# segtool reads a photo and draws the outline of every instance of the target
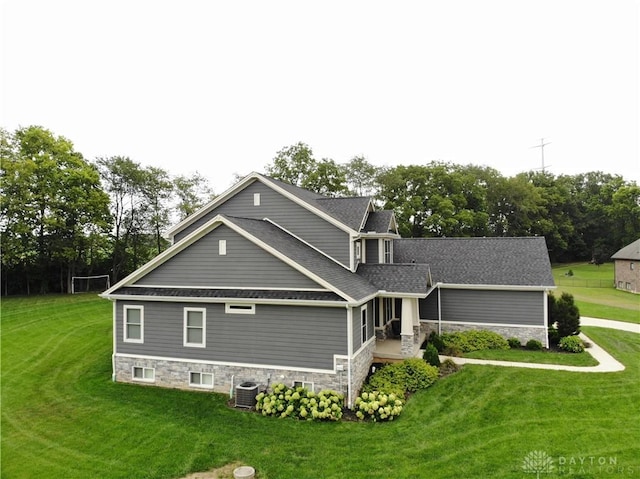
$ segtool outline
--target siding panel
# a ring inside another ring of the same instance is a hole
[[[320,308],[316,307],[256,305],[256,315],[225,314],[224,304],[166,303],[131,301],[118,301],[116,305],[116,329],[117,351],[123,353],[201,360],[322,369],[333,369],[333,355],[347,353],[346,326],[346,310],[342,308]],[[206,339],[206,348],[183,347],[183,311],[184,307],[201,307],[206,309],[207,330]],[[144,344],[135,344],[123,342],[123,305],[144,305]]]
[[[368,237],[365,241],[366,257],[366,263],[380,263],[379,258],[379,239],[369,239]]]
[[[230,229],[224,225],[217,228],[140,279],[136,284],[141,285],[190,286],[258,288],[280,287],[285,288],[320,288],[318,284],[293,268]],[[226,255],[218,255],[219,240],[226,240]]]
[[[501,291],[441,289],[441,302],[442,320],[449,321],[480,323],[513,324],[532,326],[544,326],[543,297],[543,292],[537,291]]]
[[[255,219],[261,219],[268,218],[274,222],[347,266],[349,265],[349,235],[311,212],[273,190],[257,180],[235,195],[175,236],[175,243],[214,217],[219,214]],[[260,206],[254,206],[254,196],[257,192],[261,195]]]

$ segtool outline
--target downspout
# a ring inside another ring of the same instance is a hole
[[[116,328],[117,324],[116,317],[116,305],[117,301],[112,299],[112,306],[113,328],[113,341],[112,364],[112,381],[116,383],[116,369],[115,360],[117,349],[117,335]]]
[[[353,406],[352,395],[352,369],[351,364],[353,352],[353,309],[348,305],[346,306],[347,312],[347,338],[348,342],[347,363],[348,368],[347,371],[347,406],[350,410]]]
[[[549,349],[548,318],[548,291],[546,288],[543,292],[543,315],[545,331],[545,348]]]
[[[441,293],[440,295],[441,289],[439,285],[438,285],[437,289],[438,295],[438,335],[442,335],[442,331],[441,320],[442,322],[441,315]]]

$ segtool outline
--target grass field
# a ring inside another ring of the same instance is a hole
[[[557,265],[553,267],[553,274],[558,286],[554,294],[558,296],[563,292],[567,292],[573,295],[582,316],[617,320],[636,323],[640,323],[640,296],[623,291],[617,290],[613,287],[614,270],[613,263],[608,263],[598,266],[586,263],[581,264]],[[583,281],[599,281],[610,286],[604,287],[595,287],[573,286],[569,283],[582,284]],[[573,271],[573,276],[566,276],[569,270]]]
[[[545,451],[558,467],[541,477],[594,478],[640,476],[640,387],[640,337],[631,333],[584,327],[586,333],[628,367],[621,373],[593,374],[469,365],[411,398],[401,417],[396,422],[382,424],[301,422],[268,418],[227,408],[226,396],[111,383],[111,303],[88,296],[61,296],[3,300],[1,321],[2,361],[2,479],[172,478],[238,461],[256,467],[259,479],[304,478],[517,478],[536,477],[522,470],[524,457],[531,451]],[[595,466],[569,475],[568,465],[561,471],[559,463],[587,457],[604,458],[625,470],[625,474],[606,475]]]

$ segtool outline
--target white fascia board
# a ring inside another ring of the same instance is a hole
[[[421,299],[426,298],[427,294],[425,293],[410,293],[402,292],[384,291],[380,291],[376,296],[388,298],[414,298]]]
[[[109,297],[110,293],[129,283],[135,282],[143,276],[183,250],[197,240],[220,225],[225,222],[224,218],[218,215],[184,238],[161,253],[104,292],[100,297]]]
[[[179,232],[199,219],[216,206],[223,203],[238,192],[247,187],[251,183],[260,177],[259,173],[253,172],[245,177],[221,194],[217,196],[205,205],[171,228],[165,233],[165,238],[171,240]]]
[[[479,284],[465,284],[443,283],[440,282],[434,285],[442,289],[455,289],[478,290],[493,290],[516,291],[547,291],[552,289],[556,289],[556,286],[544,286],[542,285],[538,286],[516,285],[501,285]]]
[[[263,183],[289,199],[295,203],[311,212],[345,232],[349,234],[352,238],[357,232],[343,223],[336,219],[326,213],[289,192],[272,182],[267,178],[256,173],[256,177]]]
[[[355,300],[345,293],[338,289],[330,283],[302,266],[277,250],[273,248],[254,236],[250,234],[239,226],[230,221],[228,221],[222,218],[223,223],[236,232],[262,249],[268,252],[296,270],[322,286],[344,298],[349,302],[355,302]]]
[[[216,298],[172,296],[137,295],[110,294],[107,298],[112,300],[131,301],[166,302],[206,303],[214,303],[255,304],[275,305],[288,306],[308,306],[331,307],[337,307],[344,308],[348,303],[344,302],[330,301],[289,300],[271,299],[239,298],[226,298],[222,297]]]
[[[181,289],[227,290],[239,290],[254,291],[258,289],[266,291],[292,291],[290,290],[305,292],[330,292],[330,290],[323,288],[296,288],[294,289],[286,287],[269,287],[267,288],[259,286],[247,287],[222,285],[216,286],[217,285],[209,286],[187,285],[151,285],[147,284],[141,285],[138,284],[128,285],[133,288],[158,288]]]
[[[366,214],[364,215],[358,230],[358,232],[361,232],[365,226],[368,219],[369,213],[374,212],[376,211],[375,206],[372,199],[370,198],[369,197],[369,202],[367,207]]]

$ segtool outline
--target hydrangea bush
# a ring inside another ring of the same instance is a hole
[[[392,393],[388,394],[383,392],[374,391],[372,392],[364,392],[355,400],[355,406],[356,416],[361,420],[365,420],[369,419],[375,422],[380,421],[389,421],[400,415],[403,409],[404,401]]]
[[[257,395],[256,410],[260,412],[265,416],[290,417],[308,420],[331,420],[336,421],[342,419],[344,396],[332,390],[324,390],[317,394],[303,387],[291,388],[281,383],[273,385],[271,393],[261,393]]]

